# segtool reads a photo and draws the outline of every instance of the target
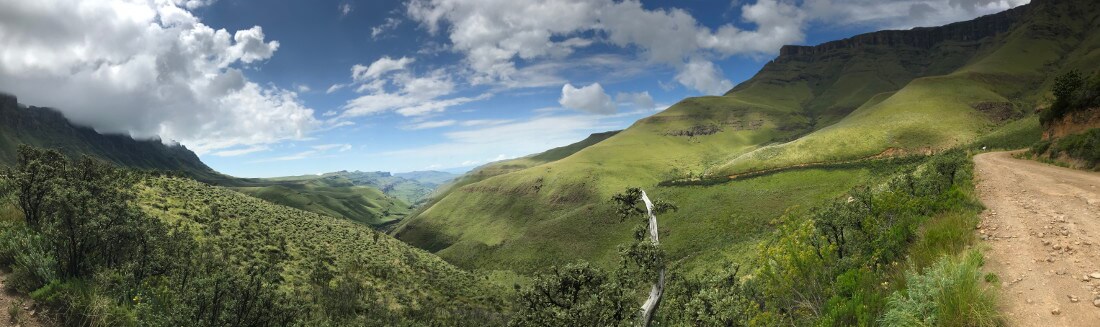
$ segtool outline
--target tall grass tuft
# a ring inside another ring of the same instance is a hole
[[[889,299],[887,311],[879,321],[886,326],[955,326],[966,327],[1003,326],[1004,322],[995,307],[996,294],[981,283],[982,276],[980,270],[984,262],[980,252],[973,250],[961,256],[945,256],[922,273],[912,270],[907,273],[908,290],[895,292]]]

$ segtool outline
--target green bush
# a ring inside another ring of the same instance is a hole
[[[1083,133],[1077,134],[1069,135],[1057,140],[1055,145],[1052,148],[1052,156],[1056,156],[1060,153],[1064,153],[1072,158],[1085,161],[1089,167],[1096,166],[1100,161],[1100,128],[1093,128]]]
[[[1004,324],[997,311],[995,293],[982,285],[980,268],[983,263],[981,254],[976,251],[972,251],[962,256],[945,256],[923,273],[911,269],[906,275],[908,289],[897,292],[890,297],[887,311],[881,319],[881,324],[889,326],[999,326]]]
[[[0,229],[0,264],[6,264],[13,270],[9,282],[16,290],[26,293],[39,288],[56,279],[57,260],[53,256],[47,243],[42,236],[23,226],[19,223],[11,222],[0,222]]]

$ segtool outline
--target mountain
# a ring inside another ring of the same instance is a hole
[[[859,162],[908,155],[920,155],[972,144],[1014,139],[1005,146],[1022,146],[1034,141],[1039,127],[1032,110],[1043,103],[1054,75],[1075,68],[1090,70],[1100,62],[1100,7],[1087,0],[1069,1],[1037,1],[1004,12],[939,27],[874,32],[815,46],[786,46],[753,77],[720,96],[688,98],[612,136],[555,160],[508,169],[498,163],[499,174],[479,169],[458,180],[453,189],[396,228],[393,235],[466,268],[507,269],[526,272],[579,259],[611,264],[617,257],[617,246],[630,238],[629,225],[618,223],[608,199],[628,186],[642,187],[653,197],[679,205],[680,211],[662,216],[662,245],[673,262],[690,270],[726,265],[743,257],[762,236],[773,229],[773,220],[838,195],[858,184],[870,184],[883,177],[881,166]],[[722,182],[752,172],[770,172],[762,176]]]
[[[55,109],[20,105],[16,97],[0,93],[0,166],[13,166],[18,160],[17,148],[20,143],[45,148],[54,148],[71,157],[89,155],[123,167],[142,170],[178,171],[191,178],[214,185],[224,186],[272,202],[312,212],[351,220],[378,227],[395,222],[411,212],[410,205],[405,199],[428,195],[434,187],[424,186],[414,182],[399,186],[387,185],[406,197],[396,197],[379,190],[383,185],[356,183],[347,178],[318,179],[316,175],[281,180],[237,178],[219,173],[204,164],[196,154],[181,145],[167,145],[158,140],[136,140],[127,135],[101,134],[90,128],[73,124]]]
[[[448,172],[438,171],[412,171],[414,172],[397,173],[393,174],[394,176],[416,181],[426,185],[435,187],[447,183],[461,175]]]
[[[206,165],[192,152],[182,145],[166,145],[158,140],[135,140],[128,135],[110,134],[101,134],[90,128],[72,124],[59,112],[53,109],[21,105],[15,96],[0,93],[0,135],[0,165],[14,165],[18,158],[17,149],[19,144],[25,144],[47,148],[55,148],[67,155],[73,157],[85,154],[122,166],[146,170],[166,170],[181,171],[198,179],[215,179],[223,176]]]

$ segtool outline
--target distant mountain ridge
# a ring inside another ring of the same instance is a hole
[[[159,140],[136,140],[127,135],[113,134],[100,134],[91,128],[75,125],[68,121],[60,112],[50,108],[19,105],[17,96],[0,93],[0,155],[0,165],[14,165],[18,159],[17,148],[20,143],[46,148],[54,148],[71,157],[77,157],[86,154],[118,165],[137,169],[182,171],[198,179],[217,179],[223,176],[206,165],[191,151],[182,145],[166,145]]]
[[[17,148],[21,144],[56,149],[72,158],[87,155],[123,167],[141,170],[175,171],[202,182],[225,187],[278,204],[339,218],[343,218],[380,228],[404,218],[411,210],[410,202],[402,201],[411,197],[394,197],[379,189],[385,187],[392,191],[405,192],[416,198],[429,195],[437,184],[399,183],[408,180],[398,177],[388,183],[356,183],[347,178],[323,179],[313,175],[295,180],[283,180],[239,178],[222,174],[204,164],[196,154],[182,145],[168,145],[158,140],[136,140],[127,135],[98,133],[94,129],[73,124],[60,112],[55,109],[21,105],[16,96],[0,93],[0,166],[16,165],[18,158]],[[439,174],[423,174],[426,179],[441,178]]]

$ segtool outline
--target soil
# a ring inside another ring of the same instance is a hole
[[[1012,157],[1013,152],[982,153],[974,157],[979,196],[986,207],[977,231],[987,248],[985,269],[996,274],[1001,282],[999,306],[1010,326],[1100,326],[1100,173],[1075,170]]]
[[[9,276],[6,272],[0,270],[0,326],[40,327],[48,325],[41,322],[40,317],[33,306],[33,302],[25,296],[17,293],[7,287],[6,283]],[[17,306],[16,317],[12,317],[11,313],[13,305]]]

